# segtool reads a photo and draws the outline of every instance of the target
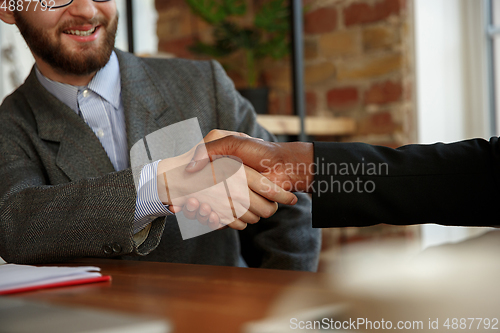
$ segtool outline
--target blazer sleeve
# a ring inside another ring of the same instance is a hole
[[[34,147],[39,143],[29,137],[37,135],[29,125],[29,117],[15,120],[14,114],[19,114],[19,103],[13,103],[11,98],[2,105],[3,116],[0,126],[0,191],[0,256],[9,263],[30,264],[59,261],[77,257],[111,257],[129,253],[146,254],[154,248],[159,241],[163,225],[157,225],[151,228],[150,234],[157,237],[149,237],[138,249],[133,240],[132,229],[136,195],[131,169],[105,175],[101,177],[88,178],[70,182],[54,181],[60,185],[51,185],[50,173],[41,161],[40,152]],[[50,147],[51,143],[47,143],[45,147]]]
[[[315,165],[313,204],[313,227],[324,227],[367,226],[382,223],[400,225],[430,223],[460,226],[493,226],[500,225],[500,215],[497,210],[500,199],[500,144],[497,137],[488,140],[476,139],[449,144],[438,143],[430,145],[409,145],[394,149],[360,143],[314,143]]]
[[[311,211],[311,202],[308,195],[301,193],[296,193],[299,199],[297,204],[293,206],[280,205],[278,211],[271,218],[265,219],[254,225],[250,225],[244,230],[239,232],[243,256],[249,266],[254,267],[316,271],[318,263],[321,241],[321,235],[320,230],[312,228]],[[232,82],[218,63],[213,60],[212,64],[216,94],[217,109],[219,114],[219,128],[229,130],[241,132],[270,141],[276,141],[275,137],[259,125],[256,120],[256,115],[251,104],[236,91]]]

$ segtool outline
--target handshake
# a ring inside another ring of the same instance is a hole
[[[299,142],[289,143],[275,143],[253,138],[245,134],[220,130],[213,130],[196,146],[183,155],[161,160],[158,165],[157,184],[159,199],[178,216],[182,215],[189,220],[195,220],[213,230],[228,227],[239,230],[245,229],[247,225],[257,223],[261,217],[268,218],[278,210],[278,203],[292,205],[297,202],[297,198],[291,191],[307,191],[306,181],[312,178],[311,164],[313,160],[312,144]]]

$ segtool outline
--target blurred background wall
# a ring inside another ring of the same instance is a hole
[[[349,115],[358,121],[358,129],[354,140],[396,146],[416,140],[416,129],[414,121],[413,91],[414,87],[413,42],[413,14],[406,1],[394,0],[372,1],[337,1],[309,0],[304,2],[304,28],[306,103],[308,115]],[[178,57],[199,58],[187,48],[197,40],[210,41],[212,27],[193,14],[184,0],[155,0],[159,15],[158,26],[159,50]],[[260,81],[271,88],[269,114],[292,114],[290,57],[277,61],[268,61]],[[253,14],[265,0],[248,0],[249,14],[240,20],[251,23]],[[236,73],[228,71],[237,88],[243,88],[245,83]]]

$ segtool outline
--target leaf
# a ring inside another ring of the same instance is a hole
[[[285,1],[286,0],[274,0],[268,2],[263,5],[261,9],[256,15],[254,23],[255,23],[255,26],[268,32],[288,32],[289,30],[290,10]]]
[[[224,22],[214,30],[214,36],[218,44],[225,45],[232,48],[236,49],[241,48],[246,49],[250,49],[254,48],[259,44],[260,36],[259,32],[255,30],[251,29],[242,28],[231,22]]]
[[[232,50],[221,47],[218,45],[210,45],[205,43],[199,42],[198,42],[188,48],[190,51],[196,54],[202,55],[206,55],[210,57],[217,58],[223,57],[228,55],[233,52],[232,51]]]
[[[225,20],[226,20],[228,16],[237,15],[244,15],[247,9],[245,0],[186,0],[193,12],[199,16],[204,20],[210,24],[215,25],[219,24]]]
[[[290,44],[287,39],[283,36],[276,36],[268,41],[260,44],[255,53],[256,58],[263,58],[268,56],[276,60],[280,59],[284,57],[290,53]]]
[[[246,0],[223,0],[223,5],[226,12],[228,16],[234,15],[241,16],[246,14],[247,8]]]
[[[217,1],[213,0],[186,0],[187,4],[189,5],[193,12],[199,16],[204,20],[210,24],[216,24],[220,22],[226,18],[225,12]]]

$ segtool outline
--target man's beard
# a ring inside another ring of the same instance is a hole
[[[93,19],[88,22],[74,21],[66,23],[64,28],[59,29],[58,39],[54,40],[49,34],[26,21],[16,10],[15,13],[16,24],[31,51],[57,71],[63,74],[68,74],[80,76],[88,75],[97,71],[105,66],[109,60],[114,47],[118,21],[118,13],[110,23],[108,19]],[[100,25],[101,33],[105,33],[105,37],[102,44],[96,50],[92,51],[88,50],[83,45],[81,52],[68,52],[61,41],[60,34],[64,31],[66,27],[76,26],[86,24]]]

